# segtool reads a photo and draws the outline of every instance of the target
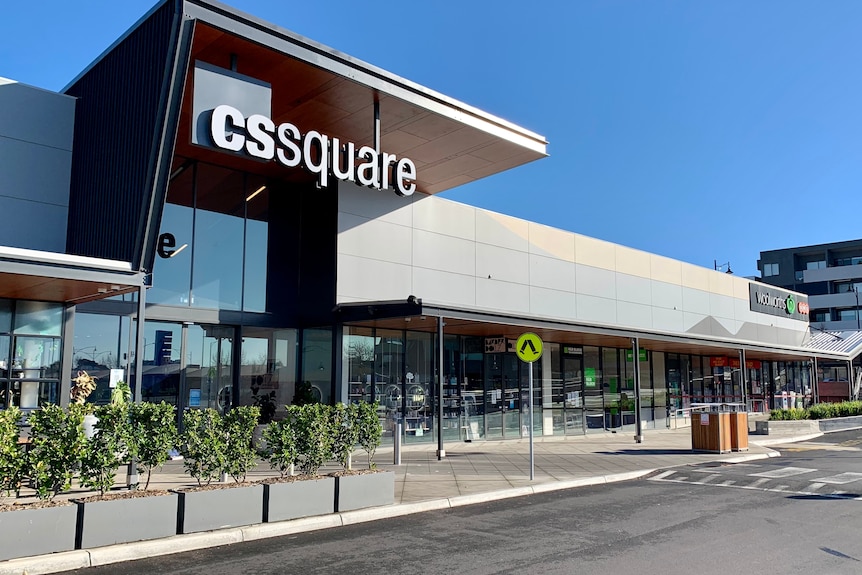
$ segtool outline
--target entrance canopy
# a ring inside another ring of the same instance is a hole
[[[77,304],[135,291],[143,284],[143,273],[133,271],[129,263],[79,256],[0,246],[0,298],[35,300],[49,302]]]
[[[414,162],[417,169],[417,190],[433,194],[545,157],[547,143],[543,137],[509,122],[313,41],[220,4],[192,0],[185,2],[184,13],[195,21],[186,77],[192,79],[196,64],[201,63],[232,70],[245,77],[268,84],[271,89],[271,118],[276,126],[286,121],[297,126],[303,133],[312,130],[362,146],[374,146],[375,103],[379,104],[380,150]],[[224,165],[241,162],[242,166],[230,166],[267,175],[283,175],[285,168],[276,162],[260,163],[195,146],[191,142],[194,81],[187,81],[179,124],[176,154]],[[294,170],[294,178],[310,177],[306,171]]]

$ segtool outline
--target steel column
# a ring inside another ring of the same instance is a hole
[[[444,367],[444,337],[443,328],[445,324],[443,316],[438,316],[437,321],[437,369],[438,373],[437,404],[437,435],[438,443],[437,456],[439,461],[446,457],[445,450],[443,444],[443,389]]]
[[[635,405],[636,427],[636,433],[633,439],[638,443],[642,443],[643,439],[642,428],[641,403],[640,375],[639,352],[639,338],[631,338],[633,358],[633,376],[635,391]]]

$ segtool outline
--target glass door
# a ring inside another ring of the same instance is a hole
[[[564,401],[564,434],[569,435],[583,435],[585,431],[584,402],[584,391],[582,373],[583,357],[567,355],[563,355],[562,386]]]
[[[485,367],[484,371],[485,387],[485,399],[484,403],[485,421],[485,439],[498,439],[503,437],[503,360],[505,355],[501,353],[489,353],[484,356]]]
[[[522,436],[521,421],[521,398],[520,394],[521,388],[528,389],[528,372],[520,367],[525,363],[520,361],[514,353],[508,353],[503,356],[502,380],[503,390],[503,402],[502,406],[503,422],[503,437],[514,438]],[[521,379],[523,375],[523,386],[521,386]]]
[[[183,355],[187,360],[184,369],[185,405],[189,408],[214,408],[222,414],[231,407],[233,395],[232,359],[234,328],[229,326],[209,325],[188,325],[186,337],[187,352]],[[268,393],[267,389],[261,389],[259,393]]]

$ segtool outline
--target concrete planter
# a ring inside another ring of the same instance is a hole
[[[0,560],[4,560],[72,550],[75,548],[75,540],[77,513],[77,507],[71,504],[57,507],[26,509],[0,512]]]
[[[177,520],[178,496],[174,493],[93,501],[78,501],[78,525],[76,541],[76,548],[81,549],[167,537],[177,534]]]
[[[336,512],[340,512],[377,506],[390,505],[394,503],[394,473],[387,471],[381,472],[336,476]]]
[[[194,491],[178,491],[179,501],[176,528],[176,534],[199,532],[229,527],[250,525],[262,522],[263,485],[258,484],[233,487],[227,484],[221,489]]]
[[[772,420],[756,422],[756,433],[760,435],[781,436],[789,436],[808,435],[853,429],[862,427],[862,416],[845,417],[817,420]]]
[[[317,515],[332,514],[335,509],[335,491],[336,479],[332,477],[323,477],[312,479],[302,479],[290,482],[269,483],[263,484],[263,499],[264,503],[263,514],[263,522],[275,522]]]

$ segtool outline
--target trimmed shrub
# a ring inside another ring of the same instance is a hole
[[[128,414],[128,404],[122,403],[114,403],[100,406],[95,409],[95,415],[98,419],[94,436],[86,440],[82,453],[79,480],[82,486],[98,490],[102,496],[113,487],[116,472],[121,463],[129,458],[130,428]]]
[[[0,410],[0,493],[4,493],[7,497],[14,493],[16,497],[20,494],[20,490],[28,471],[28,458],[23,446],[18,444],[19,434],[19,429],[18,425],[21,418],[21,410],[17,407],[11,406],[4,410]]]
[[[74,404],[66,410],[56,405],[46,405],[40,409],[33,411],[29,416],[31,444],[29,455],[31,466],[31,478],[35,481],[37,496],[43,500],[53,499],[60,492],[68,491],[82,455],[86,442],[82,426],[86,406]]]
[[[378,412],[379,402],[371,403],[364,402],[357,404],[357,412],[358,442],[362,448],[367,452],[369,470],[375,467],[373,460],[374,454],[381,441],[382,433],[382,426],[379,419]]]
[[[352,453],[359,439],[358,412],[358,406],[354,404],[337,403],[330,411],[330,428],[332,436],[332,455],[341,465],[344,470],[351,470]]]
[[[248,471],[256,465],[257,454],[253,442],[254,429],[260,417],[260,408],[256,406],[239,406],[231,409],[222,419],[222,426],[225,444],[226,467],[221,471],[228,474],[237,482],[244,481]]]
[[[219,480],[222,473],[228,468],[227,457],[227,444],[225,435],[223,431],[222,417],[215,409],[207,408],[200,410],[195,409],[186,411],[183,415],[183,424],[184,428],[180,436],[179,452],[183,455],[183,463],[186,470],[201,485],[208,485],[214,480]]]
[[[176,420],[176,410],[174,406],[165,402],[156,403],[134,403],[129,405],[129,414],[131,443],[130,447],[139,467],[147,472],[144,490],[148,489],[153,469],[162,467],[169,457],[168,452],[176,446],[178,442]]]
[[[288,416],[296,426],[297,448],[299,452],[299,469],[302,474],[309,475],[317,475],[320,467],[332,456],[332,434],[330,428],[330,407],[324,404],[314,403],[298,406],[294,405],[288,406]]]
[[[269,462],[271,468],[279,471],[282,478],[286,477],[297,466],[299,455],[297,444],[297,434],[294,422],[288,410],[288,417],[282,420],[270,422],[262,433],[266,444],[265,448],[261,450],[260,455]]]

